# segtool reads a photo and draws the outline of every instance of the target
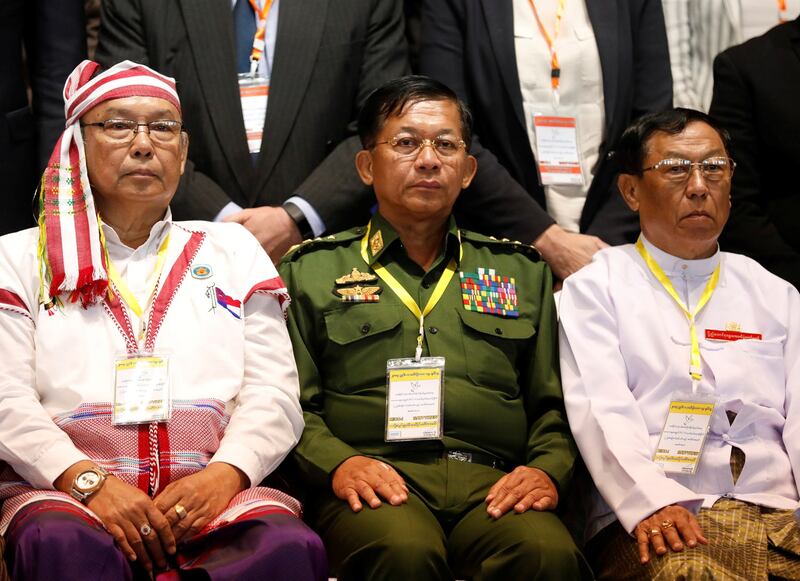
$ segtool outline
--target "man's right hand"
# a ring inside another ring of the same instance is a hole
[[[375,459],[363,456],[353,456],[342,462],[334,472],[332,480],[332,488],[337,497],[347,501],[353,511],[358,513],[362,508],[362,499],[373,509],[380,507],[381,503],[379,496],[394,506],[405,503],[408,498],[408,490],[403,479],[392,467],[385,463]]]
[[[595,236],[581,234],[569,232],[554,224],[545,230],[533,243],[553,272],[556,279],[563,280],[590,262],[596,252],[609,246],[604,241]]]
[[[169,523],[150,498],[139,489],[127,484],[115,477],[109,476],[101,489],[88,498],[86,504],[100,519],[128,559],[132,561],[139,561],[148,572],[152,571],[154,562],[161,570],[167,567],[165,553],[174,554],[176,542]],[[141,529],[147,523],[151,529],[146,536]]]

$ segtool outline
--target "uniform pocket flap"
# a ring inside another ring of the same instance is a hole
[[[490,314],[460,309],[459,311],[463,324],[467,327],[472,330],[499,338],[514,339],[530,339],[535,333],[535,327],[529,320],[523,319],[512,319]]]
[[[384,305],[377,303],[365,303],[363,304],[347,305],[343,308],[328,312],[324,314],[325,324],[328,337],[331,341],[340,345],[344,345],[391,330],[400,325],[403,315],[401,307],[394,305]]]

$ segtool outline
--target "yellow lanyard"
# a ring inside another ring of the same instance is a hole
[[[694,311],[692,313],[679,297],[672,283],[658,264],[649,253],[642,242],[640,237],[635,246],[650,270],[668,293],[678,305],[689,321],[691,341],[691,361],[690,374],[693,380],[693,389],[696,390],[696,385],[702,378],[700,353],[695,321],[698,314],[709,301],[718,283],[720,272],[720,263],[714,270],[708,282]]]
[[[552,36],[545,27],[540,17],[537,9],[534,0],[528,0],[532,8],[538,25],[543,35],[547,45],[551,53],[551,86],[554,91],[558,90],[560,82],[560,67],[555,46],[555,42],[559,34],[561,22],[565,8],[566,0],[559,0],[559,6],[556,13],[556,19]]]
[[[421,310],[417,303],[395,277],[390,273],[380,263],[376,262],[371,266],[375,272],[399,298],[403,303],[419,320],[419,334],[417,338],[417,346],[415,352],[415,360],[420,361],[424,336],[424,317],[430,313],[443,295],[456,270],[456,259],[451,258],[445,270],[442,274],[436,286],[425,307]],[[369,265],[369,257],[367,252],[368,242],[371,231],[371,221],[361,242],[361,255],[365,262]],[[463,249],[459,244],[459,260],[463,255]]]
[[[122,278],[111,260],[107,258],[108,271],[109,279],[118,291],[123,302],[135,313],[138,318],[141,318],[144,310],[126,283]],[[167,250],[169,242],[169,235],[168,233],[159,247],[157,260],[153,270],[148,278],[152,278],[152,283],[148,292],[146,305],[149,305],[154,295],[159,278],[164,265]]]

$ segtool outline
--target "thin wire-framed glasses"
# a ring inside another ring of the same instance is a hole
[[[444,137],[437,137],[433,139],[424,139],[413,136],[404,135],[400,135],[391,138],[385,141],[376,142],[375,146],[383,144],[387,144],[398,154],[403,157],[416,157],[425,146],[430,146],[440,159],[452,157],[458,153],[461,149],[467,147],[463,140]]]
[[[718,182],[731,177],[736,166],[734,160],[728,157],[714,156],[699,162],[693,162],[689,160],[672,158],[664,159],[651,166],[642,169],[643,172],[652,170],[656,171],[667,180],[679,184],[686,183],[695,167],[699,169],[704,179],[709,182]]]
[[[163,143],[172,143],[183,130],[183,123],[173,120],[158,120],[142,123],[128,119],[109,119],[104,121],[82,124],[85,126],[100,127],[108,140],[119,143],[128,143],[132,141],[137,133],[144,129],[153,141]]]

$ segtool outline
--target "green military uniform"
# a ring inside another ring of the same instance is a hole
[[[286,256],[279,269],[292,297],[289,326],[299,373],[306,428],[295,453],[302,472],[314,487],[308,509],[329,551],[332,569],[342,579],[444,579],[452,574],[478,578],[529,579],[534,577],[572,579],[588,574],[585,563],[559,518],[552,512],[509,513],[494,522],[486,513],[484,500],[489,489],[504,473],[521,464],[542,469],[562,492],[567,487],[577,452],[563,410],[557,347],[557,329],[550,272],[531,247],[458,230],[451,217],[444,250],[427,273],[409,259],[395,230],[378,214],[372,221],[368,247],[369,268],[360,254],[365,227],[301,245]],[[504,316],[465,309],[459,274],[455,274],[433,311],[425,317],[424,356],[445,356],[443,440],[386,443],[384,439],[386,406],[386,363],[389,358],[413,357],[420,323],[382,279],[370,284],[378,302],[343,302],[335,280],[356,268],[367,274],[378,260],[423,307],[452,257],[460,272],[474,273],[480,268],[494,269],[499,276],[513,278],[518,299],[518,317]],[[392,465],[404,478],[410,491],[408,504],[352,512],[346,502],[333,496],[329,476],[340,463],[355,455],[372,456]]]

